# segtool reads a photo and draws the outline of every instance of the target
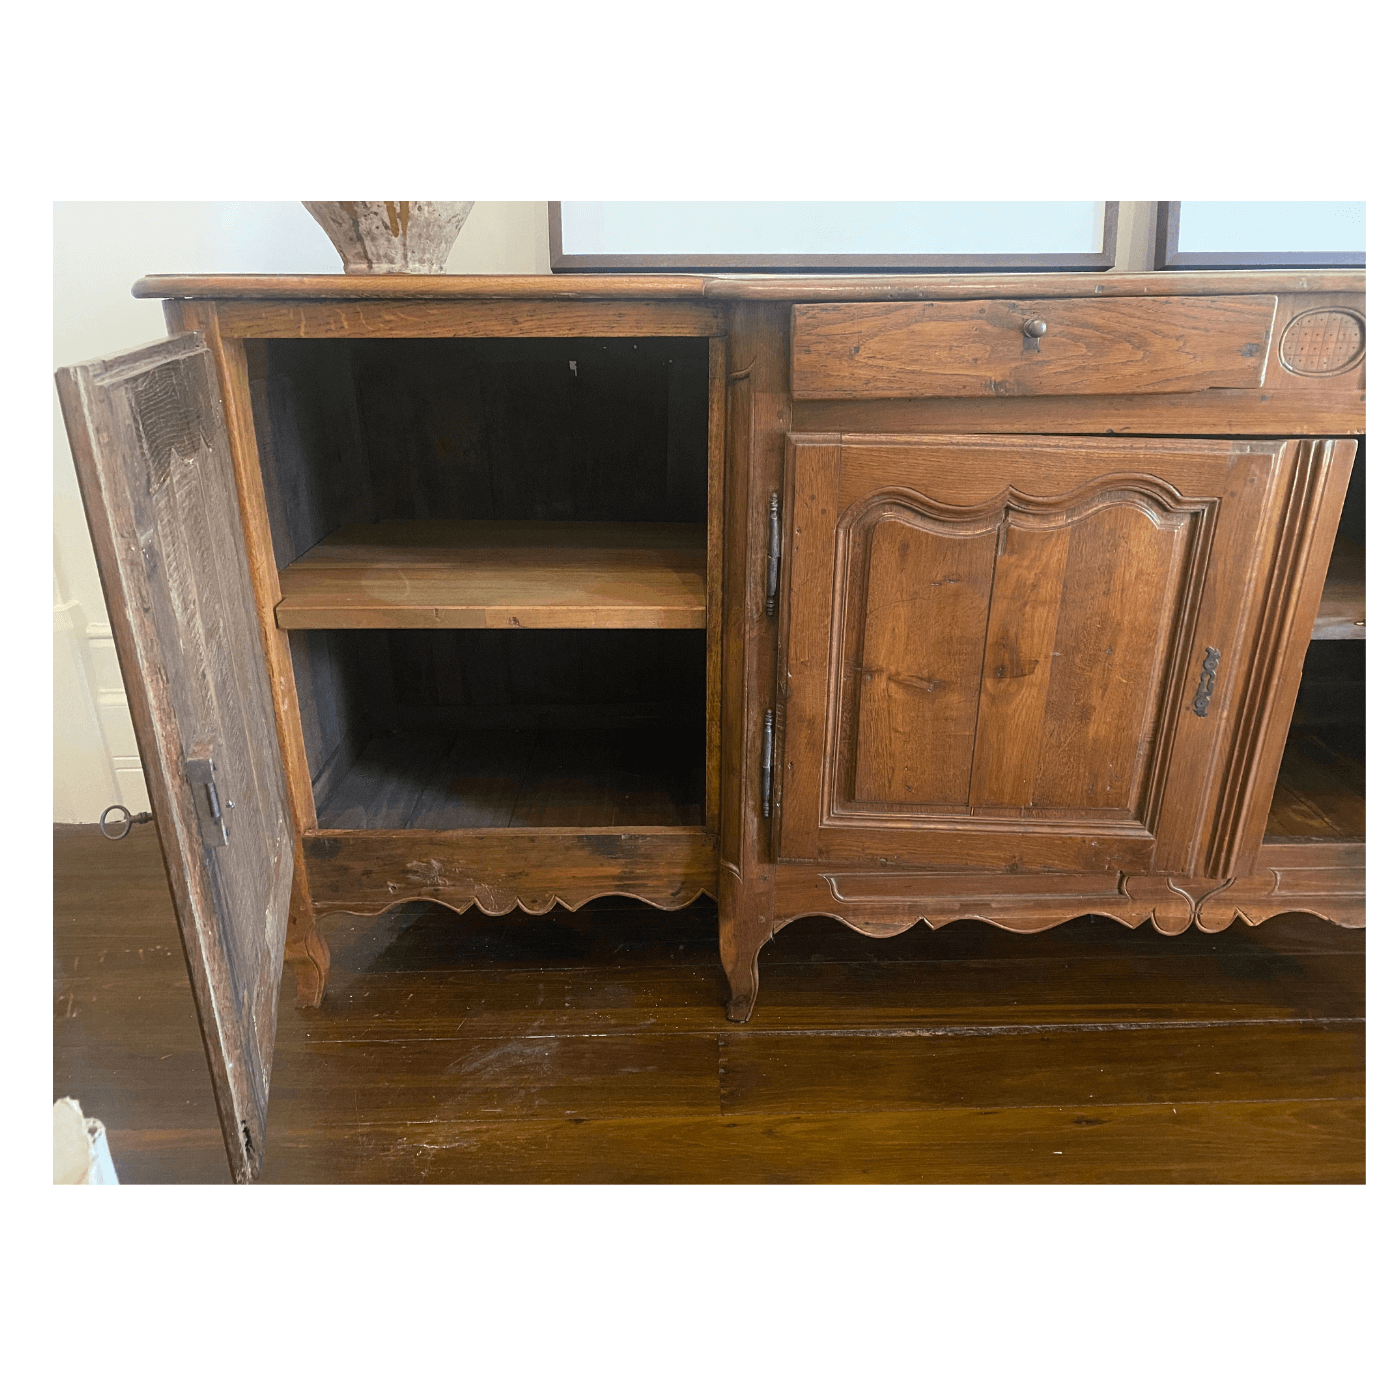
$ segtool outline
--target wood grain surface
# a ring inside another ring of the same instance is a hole
[[[720,829],[722,753],[721,740],[721,714],[723,663],[723,595],[726,540],[725,495],[726,416],[728,345],[724,337],[711,338],[708,347],[706,437],[706,661],[705,684],[706,726],[706,767],[705,822],[717,835]]]
[[[1263,383],[1277,303],[1275,297],[1174,297],[1106,300],[1021,300],[904,304],[885,303],[795,305],[792,311],[792,392],[795,400],[1139,393],[1258,387]],[[1038,322],[1045,330],[1037,339],[1023,329]]]
[[[1060,434],[1276,437],[1319,437],[1364,433],[1366,394],[1331,380],[1298,380],[1284,391],[1215,389],[1176,394],[1062,395],[979,398],[935,398],[868,400],[803,400],[793,404],[793,429],[804,432],[955,433],[1055,433]]]
[[[1236,878],[1207,894],[1198,904],[1195,921],[1203,930],[1220,931],[1236,920],[1256,926],[1285,911],[1304,911],[1348,928],[1362,928],[1366,922],[1366,844],[1331,838],[1275,836],[1265,839],[1253,874]]]
[[[1365,761],[1331,748],[1320,736],[1302,729],[1292,730],[1285,748],[1264,838],[1317,838],[1325,841],[1354,843],[1365,841]]]
[[[718,276],[706,279],[704,296],[714,300],[786,302],[1013,299],[1028,296],[1047,298],[1095,297],[1100,298],[1273,294],[1299,293],[1333,295],[1364,293],[1365,272],[1303,271],[1276,270],[1263,272],[1163,273],[1036,273],[827,276]]]
[[[559,337],[710,337],[723,330],[724,312],[717,306],[672,300],[642,301],[623,298],[609,301],[579,300],[484,300],[455,304],[434,299],[399,301],[366,300],[304,301],[227,300],[216,303],[223,333],[242,338],[410,338],[499,337],[522,338]],[[408,278],[395,276],[395,284]]]
[[[705,524],[574,521],[414,520],[346,526],[281,570],[277,621],[282,628],[704,628],[707,620]]]
[[[298,1012],[290,975],[283,989],[263,1180],[294,1182],[1358,1182],[1364,1180],[1364,935],[1299,914],[1171,939],[1086,918],[1029,938],[970,921],[874,941],[817,918],[787,927],[765,952],[764,997],[750,1028],[725,1023],[714,905],[704,901],[667,915],[622,900],[543,915],[461,915],[415,903],[376,917],[338,916],[326,926],[336,957],[322,1009]],[[112,845],[89,827],[56,830],[54,1089],[104,1121],[122,1183],[229,1180],[157,842],[148,826]]]
[[[1241,652],[1242,683],[1235,701],[1237,735],[1225,771],[1217,813],[1210,832],[1204,871],[1217,876],[1241,874],[1253,868],[1264,834],[1277,773],[1292,721],[1329,560],[1357,447],[1355,440],[1301,442],[1289,473],[1278,482],[1287,489],[1267,510],[1270,537],[1256,547],[1255,558],[1268,562],[1255,594],[1255,606]],[[1322,642],[1321,646],[1349,648],[1337,642]]]
[[[710,276],[691,274],[401,275],[152,275],[141,278],[132,289],[138,298],[188,298],[225,300],[560,300],[564,301],[693,299],[706,298],[729,301],[797,301],[1015,297],[1029,291],[1045,297],[1107,297],[1312,292],[1338,294],[1364,292],[1364,271],[1268,271],[1259,272],[1159,273],[1031,273],[896,275]]]
[[[643,899],[657,908],[676,909],[715,889],[716,866],[713,834],[703,827],[544,827],[537,824],[506,829],[322,831],[306,837],[304,845],[316,909],[376,912],[411,899],[429,899],[460,911],[474,905],[495,915],[520,907],[536,914],[560,904],[571,910],[604,895],[623,894]]]
[[[726,536],[723,608],[721,743],[724,760],[721,784],[719,952],[731,985],[730,1018],[745,1021],[757,991],[756,956],[772,932],[771,823],[762,815],[761,758],[765,718],[774,711],[781,726],[774,669],[777,619],[767,604],[771,500],[781,485],[786,433],[791,425],[791,403],[788,391],[787,316],[782,305],[746,305],[733,307],[728,384],[724,507]]]
[[[332,829],[440,829],[549,827],[704,826],[704,740],[699,731],[683,735],[676,724],[642,714],[631,720],[622,707],[591,716],[586,707],[574,707],[533,727],[503,725],[397,731],[378,734],[329,786],[320,806],[320,827]]]
[[[280,983],[293,887],[296,832],[288,810],[272,694],[262,662],[255,602],[242,537],[228,438],[214,364],[203,336],[191,333],[109,360],[58,371],[59,392],[172,891],[202,1027],[230,1168],[239,1181],[255,1179],[262,1157]],[[191,760],[207,766],[192,776]]]
[[[616,300],[684,300],[701,298],[709,278],[692,274],[634,275],[430,274],[358,275],[336,274],[269,275],[251,274],[198,275],[156,274],[140,278],[131,291],[137,298],[182,298],[231,300],[358,300],[421,301],[469,299],[487,301],[546,300],[585,302]]]
[[[1253,599],[1251,561],[1265,532],[1269,506],[1297,452],[1291,444],[1087,439],[790,435],[785,500],[785,580],[780,618],[783,727],[776,800],[782,858],[820,859],[827,869],[885,866],[1193,872],[1200,816],[1231,735],[1228,697],[1249,673],[1232,644]],[[1209,644],[1236,657],[1205,722],[1189,708]]]
[[[201,332],[213,358],[226,419],[232,471],[243,543],[262,646],[262,660],[270,686],[294,838],[314,822],[314,796],[304,737],[299,718],[297,682],[287,634],[277,628],[272,609],[277,597],[275,549],[264,482],[254,398],[255,369],[250,363],[248,342],[224,336],[213,303],[165,302],[164,312],[170,332]],[[286,955],[297,973],[299,1004],[315,1006],[324,990],[328,953],[317,931],[298,840],[294,840],[291,896],[286,929]]]

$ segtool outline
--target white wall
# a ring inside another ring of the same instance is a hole
[[[298,203],[56,203],[54,207],[54,366],[105,357],[165,337],[161,303],[132,299],[129,288],[140,276],[154,272],[339,273],[341,264],[325,234]],[[91,823],[108,804],[120,802],[135,812],[149,808],[133,733],[68,444],[54,395],[53,604],[54,630],[54,821]],[[549,271],[545,204],[538,202],[477,202],[448,261],[447,273]]]
[[[54,366],[108,356],[165,337],[161,303],[132,299],[129,289],[140,276],[154,272],[339,273],[340,262],[324,233],[298,203],[59,203],[54,206]],[[71,458],[54,396],[54,821],[91,822],[110,803],[121,802],[134,812],[149,809],[141,769]],[[546,207],[543,202],[477,202],[447,263],[447,273],[549,272]],[[1120,208],[1119,269],[1139,269],[1148,266],[1146,204],[1124,204]]]

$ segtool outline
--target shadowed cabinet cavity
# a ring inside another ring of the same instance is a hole
[[[673,907],[714,884],[703,868],[718,815],[707,807],[707,664],[711,346],[706,339],[641,338],[263,341],[253,354],[264,487],[282,503],[274,534],[279,571],[278,627],[292,634],[291,651],[319,830],[336,839],[308,839],[309,871],[318,907],[371,909],[424,887],[444,903],[539,907],[625,892]],[[428,861],[372,834],[407,830],[498,833],[470,844],[439,837]],[[676,842],[661,829],[683,832],[685,879],[657,875]],[[554,834],[523,846],[524,829]],[[612,842],[570,834],[611,832]]]

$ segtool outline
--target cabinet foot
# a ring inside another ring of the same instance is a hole
[[[772,936],[772,887],[765,879],[756,891],[746,887],[728,871],[722,871],[720,879],[719,924],[721,960],[728,980],[730,991],[726,1015],[731,1022],[745,1023],[752,1014],[758,990],[758,954]]]
[[[305,881],[304,872],[298,867],[293,885],[284,958],[296,978],[296,1007],[301,1008],[317,1008],[321,1003],[330,967],[329,949],[319,932],[316,917]]]

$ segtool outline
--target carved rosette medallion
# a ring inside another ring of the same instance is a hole
[[[1342,374],[1354,368],[1365,355],[1365,320],[1359,313],[1343,308],[1327,308],[1307,311],[1295,318],[1285,330],[1280,343],[1280,362],[1292,374],[1313,377],[1328,377]]]

